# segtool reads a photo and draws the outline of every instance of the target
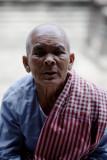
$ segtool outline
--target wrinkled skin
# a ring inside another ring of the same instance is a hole
[[[53,106],[57,98],[55,95],[57,91],[58,95],[56,96],[58,96],[62,90],[65,84],[66,80],[67,72],[71,67],[74,60],[74,54],[70,54],[68,53],[69,51],[67,42],[67,38],[65,34],[61,29],[56,26],[52,25],[42,25],[33,30],[33,31],[30,36],[30,48],[28,52],[28,56],[23,56],[23,61],[26,71],[29,72],[31,71],[36,83],[37,90],[39,103],[41,104],[42,108],[46,108],[45,106],[45,102],[47,107],[49,102],[50,96],[54,97],[53,103],[51,99],[51,106]],[[45,97],[45,99],[42,98]]]

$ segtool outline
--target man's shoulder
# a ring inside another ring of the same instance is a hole
[[[21,78],[12,84],[9,88],[4,95],[3,99],[11,99],[12,98],[13,99],[17,97],[17,99],[21,97],[22,97],[22,95],[27,93],[27,91],[33,90],[33,84],[34,86],[33,82],[34,84],[33,76],[30,74],[27,75]]]

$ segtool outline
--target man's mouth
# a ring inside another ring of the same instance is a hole
[[[43,74],[48,75],[55,75],[57,73],[55,72],[46,72]]]

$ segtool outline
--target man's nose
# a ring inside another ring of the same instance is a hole
[[[51,65],[55,64],[56,63],[54,59],[53,55],[49,54],[47,54],[44,61],[44,64]]]

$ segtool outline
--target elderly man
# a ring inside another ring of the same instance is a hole
[[[55,25],[45,24],[46,25],[41,25],[32,30],[27,39],[26,46],[27,56],[23,56],[23,63],[27,72],[32,72],[11,86],[4,96],[1,107],[0,126],[0,160],[18,160],[22,159],[55,160],[78,160],[82,159],[99,160],[107,160],[107,135],[106,131],[107,123],[107,92],[98,88],[93,84],[80,77],[71,69],[74,61],[74,54],[70,54],[70,46],[68,38],[63,29]]]

